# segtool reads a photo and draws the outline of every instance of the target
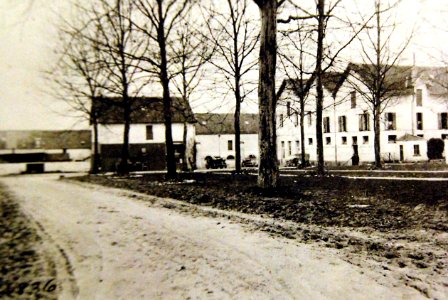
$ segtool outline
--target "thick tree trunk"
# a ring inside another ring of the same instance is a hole
[[[375,167],[376,169],[380,169],[382,168],[381,155],[380,132],[380,108],[381,107],[377,106],[374,111],[374,143],[375,163]]]
[[[305,131],[304,127],[305,121],[305,99],[301,98],[300,101],[300,131],[301,155],[301,162],[302,168],[306,166],[305,145]]]
[[[324,159],[323,138],[322,127],[323,97],[322,72],[323,50],[323,47],[325,19],[324,10],[325,0],[319,0],[318,7],[318,37],[317,44],[316,67],[316,90],[317,94],[316,105],[316,134],[317,156],[317,160],[318,164],[317,169],[317,173],[320,175],[324,175],[325,172]]]
[[[256,1],[260,9],[261,19],[260,51],[259,62],[259,85],[258,89],[259,107],[259,141],[260,161],[258,173],[258,186],[265,189],[277,187],[278,178],[278,166],[276,144],[276,131],[275,112],[276,108],[275,85],[276,57],[276,26],[277,0],[267,0],[263,1]]]

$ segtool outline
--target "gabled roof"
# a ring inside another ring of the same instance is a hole
[[[234,114],[225,114],[205,113],[200,114],[195,115],[197,121],[196,125],[196,135],[225,134],[234,134]],[[240,122],[241,134],[258,134],[258,114],[240,114]]]
[[[280,98],[282,94],[285,90],[286,89],[292,90],[296,96],[300,98],[300,95],[305,92],[305,91],[305,87],[307,79],[303,79],[303,80],[296,78],[297,79],[287,78],[289,79],[284,79],[277,93],[277,99],[281,99]],[[308,90],[306,93],[310,92]]]
[[[156,97],[137,97],[132,98],[131,113],[131,124],[152,123],[164,123],[163,104],[162,98]],[[94,103],[98,109],[99,113],[98,122],[101,124],[124,124],[123,114],[124,112],[121,102],[121,98],[115,97],[105,97],[103,98],[98,98]],[[188,102],[182,98],[178,97],[171,97],[172,113],[172,123],[182,123],[186,122],[191,123],[195,122],[194,115]]]
[[[298,98],[303,93],[308,93],[315,85],[315,81],[314,77],[310,77],[313,81],[308,90],[306,88],[308,78],[301,79],[297,78],[294,79],[290,78],[284,80],[277,93],[277,97],[279,98],[285,89],[291,89]],[[329,91],[334,98],[347,77],[347,69],[344,73],[338,72],[329,71],[324,73],[322,77],[322,81],[323,87]]]
[[[322,81],[324,88],[326,88],[331,94],[333,98],[335,98],[340,88],[346,79],[348,74],[348,70],[345,70],[343,73],[339,72],[326,72],[323,74]]]
[[[397,142],[401,142],[416,141],[424,141],[426,140],[422,137],[413,135],[406,133],[401,137],[397,139]]]
[[[426,83],[429,93],[433,95],[439,95],[439,96],[448,94],[448,67],[415,67],[414,76],[419,78]]]
[[[397,95],[408,95],[413,94],[414,90],[413,81],[413,66],[397,65],[392,66],[388,66],[386,71],[384,66],[381,71],[386,73],[384,77],[384,81],[383,86],[384,92],[392,96]],[[367,86],[370,87],[374,86],[376,78],[376,69],[375,65],[369,64],[362,64],[350,63],[347,67],[347,71],[352,71],[357,74],[357,78]]]

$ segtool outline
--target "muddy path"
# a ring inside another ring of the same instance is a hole
[[[66,284],[60,299],[290,299],[423,299],[427,297],[437,298],[441,289],[426,294],[392,276],[387,276],[377,270],[382,266],[372,267],[348,263],[346,253],[317,244],[307,244],[265,231],[253,230],[257,220],[249,221],[240,215],[233,216],[215,211],[206,212],[195,206],[173,201],[120,190],[58,180],[54,175],[2,178],[2,182],[6,184],[24,212],[40,225],[45,233],[41,238],[50,249],[58,248],[64,255],[55,262],[66,266],[70,272],[58,274],[58,282]]]

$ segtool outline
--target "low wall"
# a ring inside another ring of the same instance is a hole
[[[58,172],[56,171],[65,172],[88,172],[90,168],[90,159],[85,161],[77,162],[44,162],[44,168],[45,172]],[[0,175],[19,174],[26,171],[26,163],[7,163],[5,164],[0,164]]]

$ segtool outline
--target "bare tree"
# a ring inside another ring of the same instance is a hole
[[[135,56],[134,57],[147,64],[142,70],[160,82],[163,93],[163,107],[165,131],[166,149],[167,179],[173,179],[177,177],[175,154],[172,133],[172,105],[170,89],[170,83],[172,79],[176,74],[170,72],[177,62],[178,58],[173,48],[177,42],[176,30],[184,25],[182,21],[184,16],[189,12],[193,1],[187,0],[178,1],[174,0],[135,0],[139,12],[145,23],[139,22],[134,23],[146,40],[147,44],[145,52]]]
[[[125,174],[129,172],[129,135],[131,120],[131,115],[136,97],[144,86],[144,82],[140,71],[139,62],[134,60],[132,57],[141,52],[145,44],[139,41],[138,42],[136,29],[133,24],[134,12],[134,7],[133,0],[117,0],[113,2],[106,0],[99,0],[90,6],[84,8],[84,13],[90,16],[92,24],[95,28],[96,36],[83,35],[96,45],[100,54],[99,59],[96,63],[102,70],[102,75],[107,79],[103,87],[104,93],[101,98],[101,102],[114,96],[117,100],[110,104],[119,107],[123,114],[124,129],[123,134],[123,142],[121,156],[117,171],[121,174]]]
[[[353,88],[359,93],[369,106],[373,115],[374,131],[375,168],[382,168],[380,134],[381,115],[388,106],[392,100],[401,95],[405,89],[411,86],[412,77],[403,79],[403,75],[409,72],[412,67],[410,66],[399,67],[398,65],[401,57],[412,39],[413,31],[406,37],[404,37],[403,42],[394,50],[392,45],[394,41],[393,39],[399,34],[396,31],[398,27],[396,20],[390,12],[400,1],[383,8],[380,0],[376,0],[375,5],[375,16],[374,21],[365,32],[365,36],[360,38],[361,51],[363,64],[354,64],[350,65],[353,74],[355,78],[352,82]],[[384,14],[385,19],[381,18]]]
[[[277,185],[279,172],[278,171],[278,166],[276,144],[276,103],[275,80],[277,49],[276,34],[277,36],[277,16],[278,8],[283,4],[284,0],[280,1],[274,0],[253,0],[259,7],[261,18],[260,48],[259,61],[259,84],[258,91],[259,113],[259,141],[260,161],[258,173],[258,186],[264,189],[275,188]]]
[[[176,66],[172,80],[174,91],[181,95],[185,102],[189,104],[191,96],[199,86],[206,73],[204,68],[214,53],[214,48],[210,46],[206,37],[200,28],[204,25],[199,18],[194,18],[191,16],[184,16],[183,25],[176,29],[177,43],[173,45],[173,53],[177,61]],[[194,169],[193,162],[189,161],[189,156],[186,149],[184,153],[184,170],[190,171]],[[185,146],[187,143],[187,123],[184,121],[183,141]]]
[[[257,59],[253,55],[258,44],[259,29],[248,13],[249,6],[247,0],[235,1],[237,0],[226,0],[225,9],[221,6],[216,7],[212,6],[206,8],[208,15],[207,20],[208,36],[211,43],[215,49],[214,58],[209,62],[220,72],[219,80],[232,92],[235,99],[234,121],[235,139],[235,170],[238,174],[241,170],[240,116],[241,110],[241,104],[245,99],[253,90],[253,86],[249,78],[251,72],[257,64]]]
[[[315,66],[309,79],[315,80],[316,96],[316,126],[317,166],[317,173],[322,176],[325,172],[322,121],[324,96],[323,83],[323,78],[326,73],[337,64],[340,55],[356,38],[365,28],[367,23],[373,16],[373,14],[362,22],[354,22],[350,19],[350,15],[347,10],[342,5],[343,0],[328,1],[324,0],[316,0],[314,13],[310,10],[304,8],[293,0],[287,1],[292,7],[296,8],[297,13],[286,18],[279,19],[279,23],[288,24],[288,23],[305,21],[316,21],[315,26],[307,29],[316,34],[312,38],[315,42]],[[347,37],[338,41],[328,39],[329,31],[333,32],[333,38],[339,29],[351,29],[354,31]],[[338,24],[336,25],[329,25],[333,18]],[[341,14],[345,11],[345,15]],[[300,52],[302,50],[296,49]]]
[[[315,80],[314,63],[315,62],[314,53],[311,53],[314,42],[312,39],[313,32],[305,20],[297,20],[297,27],[292,29],[278,30],[281,35],[279,50],[279,57],[283,72],[285,73],[287,80],[284,80],[277,93],[277,99],[285,89],[291,89],[298,98],[299,102],[300,128],[301,166],[306,166],[305,131],[305,108],[311,88]]]
[[[101,55],[95,37],[97,34],[96,28],[91,26],[90,21],[80,17],[79,19],[73,20],[61,20],[59,34],[59,38],[60,48],[56,51],[59,57],[57,64],[47,71],[45,71],[45,77],[49,81],[50,93],[58,99],[60,99],[69,105],[76,115],[83,119],[87,119],[93,127],[93,153],[91,161],[91,173],[95,174],[99,172],[100,163],[99,158],[98,129],[98,118],[99,114],[98,107],[94,103],[101,95],[105,82],[106,78],[103,73],[104,71],[98,63]]]

